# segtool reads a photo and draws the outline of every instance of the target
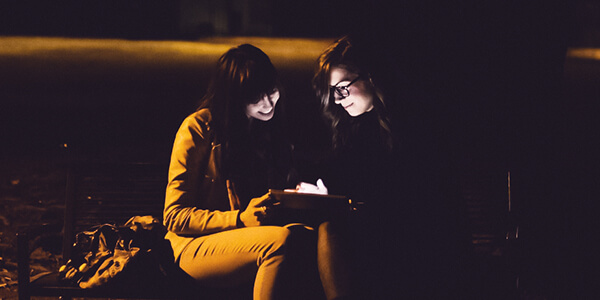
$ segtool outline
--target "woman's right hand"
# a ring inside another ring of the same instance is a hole
[[[257,198],[253,198],[248,205],[248,206],[244,211],[240,213],[240,220],[245,227],[258,226],[262,225],[262,224],[267,217],[271,209],[271,205],[273,204],[273,200],[270,196],[270,193],[269,193]]]
[[[328,194],[328,191],[321,178],[316,181],[316,185],[304,182],[300,182],[296,187],[296,192],[301,193],[317,194],[326,195]]]

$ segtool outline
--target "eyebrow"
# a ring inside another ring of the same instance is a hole
[[[347,77],[345,77],[341,80],[339,81],[334,85],[329,86],[332,87],[337,87],[340,83],[345,81],[349,81],[349,82],[353,80],[347,79]]]

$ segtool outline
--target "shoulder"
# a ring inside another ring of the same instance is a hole
[[[192,117],[192,116],[198,120],[203,123],[207,126],[212,122],[212,115],[209,109],[205,108],[203,108],[191,114],[190,117]]]
[[[211,128],[211,123],[212,119],[210,111],[207,109],[201,109],[187,116],[180,125],[175,138],[175,144],[187,145],[188,146],[204,144],[210,144],[214,142],[214,134]]]
[[[212,115],[209,109],[201,109],[186,117],[185,121],[183,122],[191,125],[196,124],[200,126],[205,127],[205,129],[209,130],[210,129],[210,125],[212,121]]]
[[[201,109],[187,116],[181,124],[180,131],[184,130],[185,131],[191,131],[196,132],[202,135],[211,131],[211,127],[212,115],[208,109]]]

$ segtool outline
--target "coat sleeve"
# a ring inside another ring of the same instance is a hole
[[[172,151],[166,192],[164,212],[164,223],[168,230],[179,235],[202,235],[236,228],[238,210],[224,211],[216,210],[206,207],[208,192],[202,190],[201,180],[207,180],[204,173],[211,154],[212,146],[211,140],[206,136],[208,129],[201,127],[201,122],[196,115],[191,115],[185,119],[177,132]],[[224,203],[228,203],[228,199],[224,198]]]

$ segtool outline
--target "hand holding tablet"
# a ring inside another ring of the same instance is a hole
[[[298,192],[295,190],[269,190],[269,193],[274,200],[279,203],[279,205],[286,208],[297,209],[336,210],[344,209],[342,210],[350,209],[350,200],[348,197],[341,195],[328,195],[302,192]]]
[[[317,194],[326,195],[328,194],[328,191],[322,180],[320,178],[316,181],[316,185],[304,182],[300,182],[296,187],[296,192],[301,193]],[[284,190],[287,191],[295,191],[293,190]]]

